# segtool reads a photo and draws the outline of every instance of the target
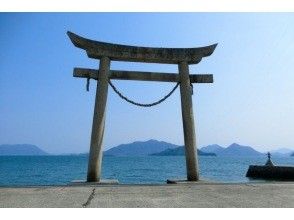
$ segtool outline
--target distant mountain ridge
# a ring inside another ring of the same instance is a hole
[[[165,150],[170,148],[171,149],[178,147],[180,146],[162,141],[159,141],[151,139],[152,140],[144,141],[137,141],[132,143],[126,144],[122,144],[112,148],[104,152],[105,157],[106,156],[147,156],[154,153],[158,153]]]
[[[236,143],[233,143],[226,148],[220,147],[214,147],[216,148],[208,147],[210,148],[204,147],[200,149],[204,152],[207,152],[214,153],[218,156],[233,156],[237,157],[246,156],[259,156],[264,155],[264,154],[257,151],[251,147],[250,146],[246,146],[240,145]],[[215,151],[212,150],[215,149]],[[206,150],[208,149],[209,151]]]
[[[47,155],[49,154],[38,147],[34,145],[28,144],[17,144],[13,145],[7,144],[3,144],[1,145],[0,146],[0,156],[9,156],[7,155],[16,156],[31,156],[29,155],[36,156]]]
[[[185,154],[185,150],[184,146],[181,146],[176,148],[170,149],[170,148],[158,153],[155,153],[149,155],[151,156],[184,156]],[[198,149],[197,150],[197,154],[200,156],[216,156],[216,154],[214,153],[206,153]]]
[[[161,156],[184,155],[184,148],[185,147],[161,141],[151,139],[147,141],[137,141],[132,143],[126,144],[122,144],[112,148],[104,152],[104,156],[149,156],[147,155],[156,156]],[[236,157],[240,157],[247,156],[245,157],[261,156],[266,154],[262,153],[249,146],[246,146],[234,143],[225,148],[216,144],[209,145],[201,148],[197,150],[198,155],[209,156],[221,156]]]
[[[209,145],[201,148],[201,151],[208,153],[213,153],[217,154],[219,152],[224,150],[226,148],[219,146],[221,145],[213,144],[211,145]]]
[[[185,147],[161,141],[151,139],[147,141],[136,141],[132,143],[119,145],[103,152],[103,155],[108,156],[145,156],[154,155],[161,156],[184,155],[184,148]],[[226,148],[216,144],[209,145],[201,148],[197,150],[198,155],[209,156],[232,156],[236,157],[241,156],[260,156],[266,154],[257,151],[253,148],[249,146],[245,146],[234,143]],[[6,144],[2,144],[0,147],[0,156],[19,155],[50,155],[38,147],[34,145],[28,144],[18,144],[12,145]],[[272,151],[271,152],[273,156],[287,157],[294,156],[294,151],[286,148],[280,148],[280,149]],[[82,154],[88,156],[88,153],[86,153]],[[78,154],[72,154],[75,155],[80,155]]]

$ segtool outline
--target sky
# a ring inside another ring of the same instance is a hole
[[[294,149],[294,140],[292,136],[294,132],[294,75],[293,71],[294,53],[294,13],[0,13],[0,144],[34,144],[51,154],[75,153],[88,152],[92,125],[96,87],[96,82],[91,79],[89,92],[86,91],[86,80],[72,77],[73,67],[98,68],[99,60],[88,58],[84,51],[73,46],[66,34],[67,30],[88,38],[113,43],[139,46],[162,47],[199,47],[218,43],[216,50],[210,57],[206,57],[198,65],[190,65],[190,74],[198,74],[208,73],[214,75],[214,84],[194,84],[193,105],[197,146],[202,147],[211,144],[218,144],[225,147],[235,142],[244,145],[250,145],[260,151],[264,151],[282,148]],[[106,112],[106,124],[104,138],[104,150],[120,144],[155,139],[181,145],[184,143],[179,89],[161,105],[150,108],[142,108],[131,105],[122,100],[109,88]],[[145,103],[157,101],[173,88],[175,83],[157,82],[124,81],[112,80],[119,90],[133,100]],[[110,69],[168,72],[178,73],[178,65],[152,64],[112,61]]]

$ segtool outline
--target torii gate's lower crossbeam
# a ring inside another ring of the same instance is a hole
[[[214,51],[216,44],[207,47],[197,48],[157,48],[137,47],[105,43],[86,39],[72,33],[68,32],[70,38],[74,45],[85,50],[90,58],[100,59],[100,63],[99,70],[76,68],[74,70],[74,76],[90,79],[97,79],[97,86],[91,138],[90,153],[89,158],[87,182],[99,182],[101,175],[102,149],[102,145],[105,123],[105,112],[108,90],[109,79],[134,80],[173,82],[180,82],[181,103],[184,137],[186,159],[187,175],[187,181],[195,181],[199,180],[199,174],[195,130],[192,101],[191,83],[213,83],[213,76],[209,74],[195,75],[189,75],[189,64],[195,64],[200,62],[203,57],[210,56]],[[125,71],[118,71],[110,70],[110,60],[141,62],[167,63],[178,64],[179,74]]]
[[[151,72],[129,71],[114,70],[110,70],[109,77],[109,79],[128,80],[152,81],[169,82],[179,82],[180,78],[179,74],[171,73]],[[74,71],[73,76],[75,77],[91,79],[98,79],[99,70],[82,68],[74,68]],[[211,74],[190,74],[189,76],[191,84],[192,83],[213,83],[213,75]]]

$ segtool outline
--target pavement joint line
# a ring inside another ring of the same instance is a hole
[[[96,188],[93,188],[92,191],[89,196],[87,200],[83,205],[82,203],[82,207],[85,208],[90,205],[91,202],[95,195],[95,192]]]
[[[259,186],[251,184],[244,184],[247,186],[255,188],[258,188]]]

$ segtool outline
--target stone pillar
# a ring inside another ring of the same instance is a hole
[[[92,128],[91,140],[89,158],[88,167],[87,182],[99,182],[101,175],[101,167],[103,150],[102,149],[103,138],[105,123],[105,111],[107,99],[108,89],[108,80],[110,69],[110,59],[107,57],[102,57],[100,60],[99,72],[98,76],[96,94],[94,112]]]
[[[178,65],[180,77],[180,83],[181,105],[182,111],[183,129],[184,133],[185,153],[186,157],[187,179],[189,181],[198,181],[199,179],[197,152],[195,132],[192,101],[192,94],[189,75],[189,67],[187,62],[182,62]]]

